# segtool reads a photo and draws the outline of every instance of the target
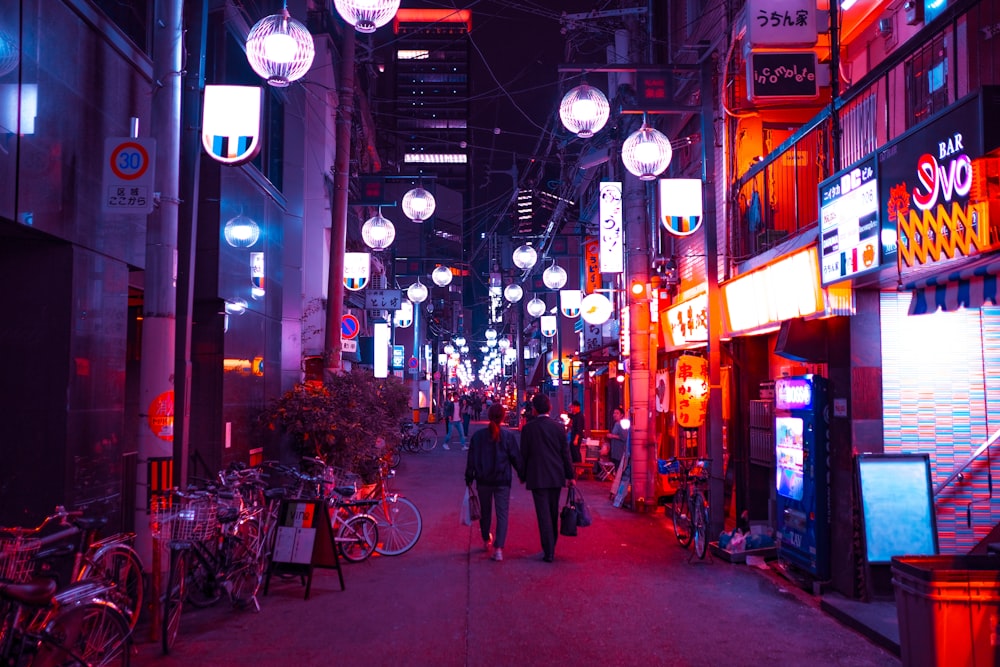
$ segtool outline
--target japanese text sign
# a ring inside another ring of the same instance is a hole
[[[705,358],[692,355],[683,355],[677,358],[675,373],[675,400],[677,423],[684,428],[697,428],[703,425],[706,417],[709,394],[708,362]]]
[[[816,4],[815,0],[748,0],[746,7],[747,17],[747,42],[751,47],[768,46],[813,46],[817,41]]]

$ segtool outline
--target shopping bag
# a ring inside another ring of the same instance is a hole
[[[567,497],[567,502],[560,511],[559,530],[559,534],[565,536],[577,536],[578,516],[578,511],[576,507],[572,502],[572,488],[570,488]]]
[[[592,523],[592,517],[583,497],[582,492],[576,486],[569,488],[577,511],[577,527],[589,527]]]
[[[471,525],[472,521],[470,515],[470,488],[467,486],[460,509],[460,523],[467,526]]]
[[[467,489],[468,497],[470,522],[479,520],[481,517],[481,507],[477,492],[471,485]]]

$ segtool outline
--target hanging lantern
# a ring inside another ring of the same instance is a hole
[[[434,284],[440,287],[447,287],[452,281],[453,275],[449,267],[441,265],[438,265],[432,272],[431,277]]]
[[[247,37],[246,50],[248,60],[254,71],[272,86],[285,87],[304,76],[311,66],[314,56],[314,45],[312,36],[303,24],[290,17],[286,4],[281,13],[266,17],[255,24]]]
[[[382,250],[388,247],[393,241],[395,237],[395,229],[393,223],[388,219],[381,215],[380,207],[378,213],[363,224],[361,232],[363,240],[367,246],[376,251]]]
[[[580,303],[580,314],[584,321],[590,324],[598,325],[607,322],[611,317],[613,310],[613,306],[610,300],[602,294],[596,293],[592,293],[583,297]]]
[[[357,32],[368,34],[388,23],[394,16],[400,5],[400,0],[334,0],[337,11],[344,20],[355,28]]]
[[[559,114],[564,126],[571,132],[582,138],[588,138],[603,128],[609,117],[610,110],[608,100],[602,91],[584,83],[572,89],[564,96],[560,105]]]
[[[554,337],[557,332],[557,319],[555,315],[545,315],[540,318],[540,330],[543,336],[550,338]]]
[[[498,335],[497,331],[491,327],[485,331],[485,337],[487,341],[492,340],[496,340]]]
[[[230,246],[238,248],[248,248],[254,246],[259,239],[260,233],[260,229],[256,222],[241,213],[225,224],[223,231],[225,239]]]
[[[525,270],[533,268],[537,261],[537,252],[531,245],[523,244],[514,250],[512,257],[514,264],[519,268]]]
[[[421,223],[428,219],[434,212],[436,207],[436,203],[433,195],[422,187],[418,187],[410,190],[404,194],[401,205],[406,216],[415,223]]]
[[[506,286],[503,293],[506,300],[511,303],[517,303],[523,298],[523,290],[521,286],[515,283],[513,283]]]
[[[667,137],[657,130],[649,126],[644,122],[642,126],[625,140],[622,147],[622,161],[628,171],[643,181],[653,180],[666,169],[672,159],[672,148]]]
[[[534,296],[526,305],[527,314],[534,318],[540,317],[546,310],[546,303]]]
[[[450,355],[456,352],[454,345],[450,343],[447,344],[445,344],[444,349],[445,354]]]
[[[19,48],[18,41],[12,36],[4,31],[0,30],[0,76],[3,76],[15,70],[19,63]]]
[[[553,261],[552,265],[544,270],[542,278],[544,284],[550,289],[557,290],[562,288],[567,283],[567,272]]]
[[[454,342],[456,346],[460,347],[464,347],[466,344],[466,338],[460,334],[454,338]]]
[[[417,281],[407,288],[407,296],[410,301],[416,304],[421,303],[427,299],[428,295],[428,288],[420,282],[419,277]]]

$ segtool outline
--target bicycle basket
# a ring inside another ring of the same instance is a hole
[[[689,473],[690,478],[700,481],[705,481],[709,479],[710,473],[710,460],[704,459],[699,459],[694,464]]]
[[[665,460],[657,459],[658,473],[661,475],[666,476],[668,481],[672,484],[676,484],[680,482],[682,470],[681,462],[675,458]]]
[[[33,558],[40,549],[41,543],[39,538],[17,537],[0,537],[0,580],[9,581],[15,583],[24,583],[29,579],[33,571]]]
[[[156,508],[151,517],[151,525],[154,536],[163,539],[169,539],[181,541],[206,541],[218,533],[218,505],[213,497],[191,499],[185,499]]]

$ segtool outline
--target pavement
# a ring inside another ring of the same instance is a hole
[[[641,513],[611,506],[609,482],[579,481],[595,521],[591,527],[579,529],[578,537],[559,537],[554,563],[543,562],[530,493],[517,481],[512,491],[510,528],[502,562],[491,561],[482,544],[478,526],[462,526],[458,517],[464,489],[465,452],[454,442],[449,452],[439,446],[429,453],[405,454],[393,486],[421,509],[423,533],[415,548],[401,556],[375,556],[360,564],[342,563],[346,590],[340,590],[336,570],[316,569],[308,600],[301,581],[272,578],[259,612],[235,609],[223,601],[210,609],[185,610],[177,643],[169,656],[163,656],[148,627],[138,627],[136,665],[239,665],[352,666],[405,665],[449,667],[559,664],[602,665],[840,665],[854,667],[900,665],[897,649],[824,610],[824,599],[794,585],[772,567],[758,568],[711,556],[701,561],[677,544],[662,511]]]

